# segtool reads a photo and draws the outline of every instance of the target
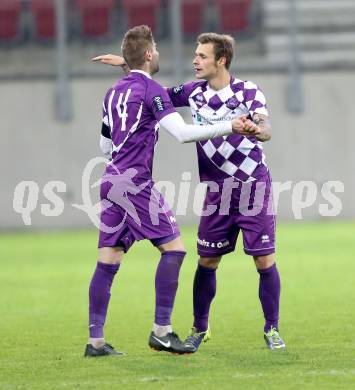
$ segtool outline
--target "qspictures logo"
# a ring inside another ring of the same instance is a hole
[[[104,168],[107,164],[107,159],[102,157],[96,157],[88,161],[84,168],[81,177],[81,203],[65,203],[64,197],[68,187],[64,181],[58,180],[49,181],[41,188],[37,182],[29,180],[20,181],[14,189],[13,198],[13,211],[20,215],[25,226],[32,226],[32,213],[39,210],[42,215],[49,218],[61,217],[66,208],[71,207],[79,210],[86,214],[93,225],[109,232],[119,229],[128,217],[139,227],[142,222],[133,197],[138,197],[145,193],[150,195],[143,197],[148,200],[145,207],[153,224],[159,224],[159,214],[166,213],[167,208],[171,209],[176,216],[185,216],[191,213],[197,216],[207,216],[217,213],[221,215],[228,215],[232,207],[238,207],[241,214],[247,216],[255,216],[264,210],[271,215],[277,214],[280,198],[287,198],[289,207],[296,220],[303,220],[306,210],[312,207],[320,217],[338,217],[342,211],[343,205],[341,197],[345,190],[344,184],[340,181],[327,181],[319,185],[311,181],[286,182],[273,182],[272,189],[272,196],[268,196],[267,184],[263,182],[258,182],[253,192],[250,183],[242,183],[230,178],[221,183],[211,181],[192,185],[192,172],[183,172],[179,182],[167,181],[161,181],[154,183],[150,181],[140,182],[136,180],[138,172],[134,169],[128,169],[123,172],[117,170],[111,175],[105,175],[99,180],[95,180],[94,170],[98,167]],[[123,210],[124,217],[118,226],[110,227],[100,224],[100,212],[114,205]],[[96,204],[93,200],[93,194],[96,188],[104,185],[108,186],[107,196]],[[217,205],[203,203],[206,192],[220,194],[220,201]],[[233,195],[234,191],[239,191],[239,196],[237,204]],[[40,196],[46,200],[40,204]]]

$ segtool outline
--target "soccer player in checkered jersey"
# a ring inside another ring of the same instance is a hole
[[[159,70],[159,56],[150,28],[146,26],[138,26],[126,32],[122,45],[122,52],[131,71],[128,75],[114,84],[108,91],[104,100],[102,133],[100,143],[102,151],[110,158],[103,176],[100,192],[102,209],[100,216],[99,259],[89,287],[89,341],[86,347],[85,356],[122,355],[105,341],[103,330],[110,298],[111,285],[120,265],[124,253],[128,251],[136,240],[149,239],[159,250],[161,254],[155,277],[156,300],[155,305],[155,319],[149,342],[150,348],[177,353],[189,353],[197,351],[192,343],[181,341],[173,331],[170,319],[178,284],[179,271],[186,253],[180,235],[179,229],[171,210],[155,187],[152,178],[152,169],[155,145],[158,139],[158,134],[160,125],[181,142],[201,141],[243,131],[244,122],[237,118],[210,125],[187,125],[174,108],[165,89],[150,77]]]
[[[167,89],[168,93],[175,107],[190,106],[194,123],[199,124],[213,123],[243,115],[247,115],[244,134],[236,134],[196,143],[198,156],[200,179],[204,182],[215,181],[219,186],[219,192],[212,188],[207,189],[205,205],[217,206],[217,212],[201,217],[198,233],[198,253],[200,257],[194,280],[194,323],[189,340],[197,349],[202,340],[209,339],[208,319],[210,305],[216,293],[216,270],[223,255],[234,251],[239,230],[243,235],[245,253],[253,257],[259,275],[259,296],[265,319],[264,328],[264,339],[269,349],[284,349],[285,345],[278,331],[280,288],[280,279],[275,260],[275,216],[273,212],[271,180],[263,151],[262,143],[271,139],[268,111],[264,94],[253,82],[240,80],[228,73],[234,50],[234,41],[232,37],[213,33],[200,34],[193,64],[198,81]],[[229,213],[221,213],[223,198],[223,188],[234,182],[240,184],[232,190]],[[254,206],[259,212],[255,215],[248,216],[241,209],[245,190],[250,190],[250,200],[254,199]],[[264,190],[258,190],[259,183]]]
[[[244,127],[241,133],[196,143],[198,157],[200,178],[202,182],[216,183],[217,187],[207,189],[204,208],[214,207],[216,211],[210,215],[205,215],[201,217],[198,233],[198,253],[200,257],[194,279],[193,294],[194,322],[191,333],[187,340],[198,349],[199,345],[210,338],[210,331],[208,323],[210,305],[216,293],[216,271],[223,255],[234,251],[239,232],[242,231],[245,254],[252,256],[259,276],[259,296],[265,320],[264,327],[264,339],[269,349],[285,349],[285,344],[279,333],[279,324],[280,277],[275,262],[275,218],[272,205],[272,193],[270,173],[266,164],[262,143],[271,139],[267,106],[265,96],[255,83],[248,81],[244,81],[232,76],[229,71],[234,52],[234,41],[231,36],[205,32],[198,37],[197,47],[193,63],[198,81],[187,83],[167,90],[174,107],[190,106],[192,113],[193,122],[200,125],[216,123],[220,121],[238,117],[244,118]],[[121,56],[105,55],[94,59],[103,63],[122,66],[124,62]],[[248,194],[254,209],[258,210],[257,215],[247,215],[245,208],[245,194]],[[227,192],[231,193],[228,212],[221,212],[225,207],[223,197]]]

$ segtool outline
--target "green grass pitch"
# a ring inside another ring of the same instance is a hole
[[[87,337],[87,289],[96,261],[96,232],[72,232],[41,234],[0,234],[0,390],[26,389],[198,389],[355,389],[355,223],[301,223],[279,226],[277,260],[282,280],[281,318],[280,329],[288,347],[286,352],[280,353],[266,350],[262,336],[263,319],[258,299],[258,277],[251,259],[242,253],[240,243],[236,252],[224,258],[218,272],[217,296],[213,304],[210,320],[212,331],[212,341],[202,345],[198,353],[188,356],[178,356],[151,351],[146,344],[152,326],[154,293],[154,273],[159,257],[157,251],[147,242],[135,244],[125,259],[113,286],[105,337],[117,348],[127,352],[124,358],[86,359],[82,357]],[[183,236],[188,252],[182,270],[173,318],[174,328],[181,337],[185,337],[192,323],[192,281],[197,258],[195,250],[196,228],[184,228]]]

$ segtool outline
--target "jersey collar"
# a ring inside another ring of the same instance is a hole
[[[130,71],[132,72],[139,73],[144,75],[149,78],[152,79],[151,75],[147,72],[140,70],[134,69]]]
[[[219,90],[215,90],[209,86],[208,81],[207,83],[207,89],[212,91],[218,94],[219,93],[226,90],[233,84],[234,80],[235,80],[233,76],[231,74],[230,79],[230,81],[228,85],[225,87]]]

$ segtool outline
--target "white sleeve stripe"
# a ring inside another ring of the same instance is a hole
[[[110,96],[108,104],[108,112],[109,124],[111,132],[112,132],[113,128],[113,124],[112,107],[112,101],[115,94],[115,90],[113,90]]]

